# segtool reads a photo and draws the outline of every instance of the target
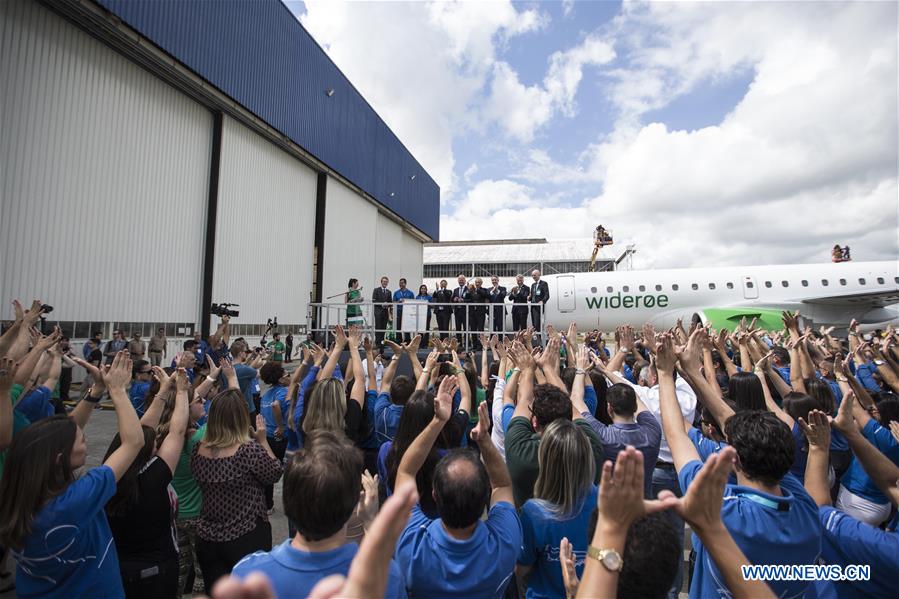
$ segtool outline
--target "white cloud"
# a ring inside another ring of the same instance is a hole
[[[530,142],[538,129],[547,124],[557,112],[569,117],[575,114],[575,98],[585,67],[601,65],[611,62],[615,57],[615,51],[609,43],[595,36],[588,36],[582,43],[568,50],[555,52],[549,58],[549,67],[542,83],[529,86],[522,85],[517,74],[506,62],[498,62],[494,65],[491,92],[486,111],[488,118],[498,121],[507,134],[521,141]]]
[[[444,219],[444,238],[465,233],[484,237],[587,236],[600,221],[620,237],[634,238],[638,247],[637,265],[659,267],[828,261],[828,249],[838,242],[851,244],[856,260],[897,259],[897,128],[897,67],[896,4],[791,4],[673,3],[661,5],[627,5],[615,24],[615,43],[628,64],[604,72],[613,82],[609,96],[621,113],[617,129],[585,152],[586,169],[556,164],[548,154],[531,150],[520,179],[535,186],[544,178],[602,181],[603,192],[574,208],[540,206],[540,201],[514,211],[495,199],[498,209],[481,222],[469,223],[454,214]],[[671,130],[661,123],[640,124],[639,116],[695,89],[697,85],[745,68],[756,74],[744,98],[719,124],[692,131]],[[529,187],[528,195],[539,197],[541,191]]]

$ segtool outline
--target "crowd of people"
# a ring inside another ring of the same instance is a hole
[[[677,326],[667,331],[622,327],[612,333],[545,330],[546,345],[534,344],[535,328],[492,337],[476,328],[480,351],[465,351],[455,337],[436,338],[423,361],[422,339],[369,339],[356,324],[334,327],[332,347],[303,343],[299,363],[285,369],[285,348],[257,351],[231,333],[227,316],[208,339],[189,339],[168,367],[120,333],[101,349],[93,338],[82,356],[74,356],[58,331],[39,333],[40,301],[28,309],[15,302],[15,322],[0,338],[0,544],[15,560],[15,590],[20,597],[171,597],[195,591],[218,597],[676,597],[686,583],[691,597],[890,597],[899,574],[899,336],[892,329],[863,337],[853,321],[845,339],[801,326],[799,315],[784,312],[782,330],[770,331],[744,321],[733,331]],[[100,400],[113,403],[118,430],[98,467],[86,469],[87,428]],[[57,402],[66,360],[89,375],[78,401]],[[290,535],[274,540],[269,520],[279,479]],[[746,575],[749,566],[828,566],[817,574]],[[375,366],[382,341],[390,358],[379,375]],[[869,576],[834,575],[859,565],[869,566]],[[692,557],[684,561],[685,525],[692,531]],[[394,297],[384,280],[376,298]],[[407,360],[412,376],[397,374]]]

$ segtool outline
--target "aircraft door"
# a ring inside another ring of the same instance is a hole
[[[575,311],[576,307],[575,286],[575,277],[570,275],[556,276],[557,287],[556,294],[558,309],[562,313]]]
[[[756,299],[759,297],[758,288],[754,277],[750,276],[745,276],[742,278],[743,284],[744,299]]]

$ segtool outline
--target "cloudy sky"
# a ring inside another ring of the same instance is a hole
[[[835,242],[850,244],[856,260],[896,260],[899,255],[899,187],[897,183],[897,4],[893,2],[686,3],[548,2],[351,2],[308,0],[285,3],[441,186],[442,240],[521,237],[586,238],[599,223],[637,245],[636,267],[823,262]]]

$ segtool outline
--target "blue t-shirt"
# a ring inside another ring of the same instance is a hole
[[[131,403],[139,417],[142,417],[144,413],[144,407],[146,396],[150,386],[149,382],[134,381],[129,390],[129,398]]]
[[[398,289],[394,292],[393,297],[393,301],[397,302],[403,299],[414,299],[415,297],[414,293],[407,288],[403,290],[402,289]]]
[[[377,400],[377,392],[373,390],[366,390],[364,403],[365,413],[368,423],[375,423],[375,408]],[[360,444],[363,449],[376,449],[380,447],[377,434],[373,426],[371,426],[369,437]]]
[[[705,462],[712,454],[720,452],[724,448],[729,445],[724,442],[717,442],[703,435],[700,429],[693,427],[687,433],[689,438],[693,443],[702,461]]]
[[[860,383],[868,390],[874,392],[878,392],[882,391],[880,384],[875,380],[873,375],[877,371],[877,367],[873,362],[869,362],[857,366],[856,371],[856,376]]]
[[[502,410],[501,415],[502,425],[502,429],[504,433],[507,431],[512,418],[513,418],[515,409],[515,405],[511,404],[504,404]]]
[[[598,400],[597,395],[595,389],[592,385],[585,385],[584,394],[584,402],[586,405],[590,414],[595,414],[597,406]]]
[[[507,502],[499,502],[489,509],[487,520],[478,522],[470,538],[463,540],[454,539],[447,533],[441,520],[428,518],[417,503],[413,508],[409,521],[397,544],[395,558],[405,579],[408,592],[417,597],[439,597],[454,596],[469,599],[501,597],[513,575],[516,559],[521,547],[522,539],[521,523],[513,505]]]
[[[54,415],[55,409],[51,402],[52,391],[44,386],[39,386],[31,391],[21,399],[15,407],[15,410],[24,415],[30,423],[34,423],[40,420]]]
[[[255,407],[253,399],[253,395],[255,391],[255,386],[253,383],[257,376],[257,370],[243,363],[238,363],[233,365],[235,373],[237,377],[241,393],[244,397],[248,407],[250,415],[255,411]]]
[[[260,403],[260,411],[265,420],[267,437],[274,437],[277,427],[274,411],[274,404],[277,403],[280,408],[282,416],[282,430],[286,429],[286,412],[288,407],[287,396],[287,387],[279,385],[275,385],[268,390],[262,397]]]
[[[807,441],[797,420],[795,421],[791,430],[795,445],[794,461],[790,469],[790,473],[794,475],[799,481],[804,483],[804,478],[808,455]]]
[[[779,367],[775,366],[773,368],[788,385],[790,384],[791,370],[790,366]]]
[[[579,510],[572,516],[566,519],[560,519],[547,509],[544,501],[530,498],[522,507],[520,516],[523,533],[523,541],[518,560],[519,564],[533,566],[528,582],[526,597],[533,598],[566,597],[565,589],[560,566],[560,542],[563,537],[567,537],[573,548],[576,571],[579,579],[582,575],[589,543],[588,534],[588,526],[591,515],[597,504],[598,487],[593,485],[584,500]]]
[[[30,533],[26,539],[21,553],[12,552],[18,563],[16,573],[16,594],[20,597],[52,596],[57,597],[124,597],[116,549],[104,509],[105,504],[116,493],[116,483],[113,471],[106,465],[91,470],[68,486],[61,494],[54,498],[35,515]]]
[[[835,582],[837,593],[840,598],[883,597],[896,596],[896,584],[899,579],[899,534],[892,532],[886,532],[862,522],[830,506],[822,506],[819,511],[820,521],[823,527],[822,558],[828,564],[836,564],[844,567],[851,564],[870,564],[870,581],[843,581]]]
[[[853,456],[850,466],[841,479],[841,485],[855,495],[881,505],[889,503],[888,498],[884,495],[865,471],[858,459]],[[899,445],[889,430],[881,426],[874,419],[870,419],[862,430],[863,434],[872,444],[895,464],[899,467]]]
[[[234,566],[232,574],[242,578],[253,572],[261,572],[268,577],[278,598],[306,597],[320,580],[334,574],[346,575],[357,552],[359,546],[355,543],[348,543],[332,550],[320,552],[306,552],[292,546],[290,538],[268,552],[256,552],[245,557]],[[391,559],[385,595],[386,598],[406,599],[405,585],[397,563]]]
[[[379,443],[382,444],[388,441],[392,441],[396,433],[402,414],[404,406],[391,403],[389,393],[380,393],[377,397],[375,405],[375,424],[374,429]]]
[[[783,496],[770,495],[748,487],[728,484],[725,488],[721,514],[725,526],[748,560],[755,565],[779,564],[790,565],[816,564],[821,551],[822,528],[818,516],[817,506],[798,480],[788,472],[781,481],[780,486]],[[693,546],[696,552],[695,568],[690,588],[690,598],[709,599],[730,596],[722,575],[698,537],[693,534]],[[769,581],[769,587],[778,596],[817,598],[815,586],[805,581]],[[685,493],[702,467],[702,461],[692,460],[679,471],[680,486]]]

